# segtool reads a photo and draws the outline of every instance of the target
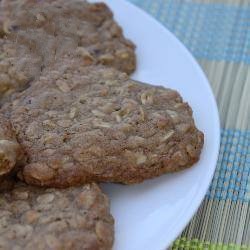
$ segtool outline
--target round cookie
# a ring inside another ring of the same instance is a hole
[[[15,250],[24,249],[31,250],[35,249],[40,250],[44,250],[48,249],[55,250],[63,250],[67,249],[76,250],[84,249],[89,250],[93,249],[104,250],[112,249],[114,233],[114,222],[109,210],[109,203],[108,198],[104,195],[96,184],[88,184],[82,187],[58,190],[52,189],[41,189],[20,183],[16,183],[12,189],[4,192],[0,192],[0,249],[10,250],[15,249]]]
[[[43,76],[28,89],[18,95],[12,105],[7,104],[3,110],[13,125],[18,140],[28,156],[28,162],[19,175],[28,183],[45,186],[64,187],[93,181],[104,182],[134,183],[166,173],[180,170],[189,167],[198,161],[203,144],[203,135],[195,126],[191,109],[176,91],[133,81],[125,74],[110,68],[94,66],[80,68],[78,60],[64,60],[58,68]]]
[[[135,56],[134,51],[135,47],[132,42],[124,38],[121,27],[114,21],[112,11],[103,3],[88,3],[87,1],[79,0],[70,1],[64,0],[57,0],[53,1],[49,0],[40,1],[30,0],[17,1],[10,7],[5,16],[5,24],[7,31],[19,41],[27,44],[31,42],[36,44],[36,49],[40,50],[45,59],[51,62],[65,52],[69,53],[77,48],[80,54],[85,57],[91,63],[109,65],[123,72],[132,73],[135,69]],[[9,1],[3,0],[2,5],[3,10],[6,9],[5,5],[9,6]]]
[[[5,66],[0,66],[0,104],[6,101],[8,96],[15,92],[20,91],[27,87],[43,73],[50,70],[56,62],[61,60],[64,55],[81,58],[83,65],[97,64],[101,64],[112,67],[129,74],[133,72],[136,66],[135,47],[132,42],[124,38],[121,27],[114,21],[112,12],[105,4],[101,3],[91,4],[81,0],[66,1],[68,0],[43,1],[27,0],[16,1],[4,0],[1,3],[0,15],[2,20],[3,32],[5,35],[0,42],[0,47],[1,53],[0,64]],[[6,73],[6,66],[8,70]]]

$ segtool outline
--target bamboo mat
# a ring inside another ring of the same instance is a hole
[[[213,250],[250,250],[250,0],[129,0],[145,10],[163,24],[179,38],[196,58],[202,67],[210,82],[217,100],[221,122],[221,145],[219,158],[214,178],[203,202],[195,216],[170,249],[177,250],[177,249],[190,250],[202,249]]]

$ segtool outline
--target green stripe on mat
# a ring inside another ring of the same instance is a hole
[[[188,239],[184,237],[179,239],[174,243],[174,244],[171,249],[174,250],[250,250],[250,247],[242,245],[241,246],[233,244],[227,244],[229,245],[221,244],[214,244],[210,242],[204,242],[197,240],[199,239],[188,240]]]
[[[183,232],[181,238],[194,239],[198,239],[202,242],[211,242],[215,244],[220,244],[222,241],[224,245],[228,245],[232,243],[236,245],[243,245],[250,246],[250,209],[249,202],[244,202],[240,201],[234,202],[230,200],[214,200],[206,198],[203,202],[196,214],[192,220]]]

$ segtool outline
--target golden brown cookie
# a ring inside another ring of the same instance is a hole
[[[115,68],[119,70],[130,74],[135,70],[136,62],[133,43],[126,39],[123,35],[121,27],[114,21],[112,12],[105,4],[101,3],[91,4],[85,1],[79,0],[68,1],[66,0],[57,0],[53,1],[47,0],[42,1],[28,0],[13,1],[7,0],[1,1],[0,17],[2,17],[4,37],[0,43],[0,64],[9,65],[4,67],[0,67],[0,100],[16,91],[20,91],[29,85],[41,75],[52,68],[55,62],[60,61],[63,55],[81,57],[83,65],[97,64],[101,64]],[[11,51],[6,52],[6,47],[10,47]]]
[[[63,0],[57,0],[53,1],[49,0],[39,1],[29,0],[17,1],[19,7],[12,10],[8,18],[9,22],[10,33],[25,37],[25,39],[30,40],[30,34],[39,31],[34,39],[45,58],[58,57],[66,52],[74,51],[77,47],[80,53],[90,63],[99,63],[113,67],[127,73],[132,73],[135,68],[135,61],[134,46],[131,41],[124,38],[121,27],[114,21],[112,11],[103,3],[97,3],[91,4],[86,1],[78,0],[71,1]],[[52,38],[55,46],[51,46]],[[52,50],[45,48],[47,44]],[[39,36],[40,29],[44,32]],[[55,58],[50,58],[51,61]]]
[[[0,249],[9,250],[15,249],[40,250],[67,250],[65,249],[78,250],[83,249],[90,250],[94,249],[101,250],[105,250],[112,249],[114,234],[114,222],[110,213],[108,197],[104,195],[96,184],[87,184],[82,187],[65,189],[58,190],[54,189],[41,189],[20,183],[16,183],[10,190],[0,192]]]
[[[196,128],[192,115],[192,110],[176,91],[133,81],[125,74],[110,68],[96,66],[80,67],[78,60],[64,60],[58,68],[43,76],[29,88],[18,95],[11,105],[6,104],[2,111],[8,116],[14,128],[18,140],[28,156],[28,162],[21,174],[27,183],[45,186],[62,187],[71,186],[93,181],[100,181],[128,183],[134,183],[166,173],[180,170],[189,167],[198,161],[203,144],[203,134]]]

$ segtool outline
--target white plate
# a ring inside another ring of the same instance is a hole
[[[215,100],[208,82],[202,71],[194,59],[184,46],[179,42],[177,38],[151,17],[130,3],[123,0],[107,0],[105,2],[109,5],[115,14],[115,18],[123,28],[126,36],[132,40],[137,46],[138,67],[132,78],[139,80],[176,89],[180,92],[184,99],[192,106],[196,123],[199,129],[205,133],[205,145],[199,162],[192,168],[179,173],[166,175],[150,180],[138,185],[128,186],[113,184],[106,184],[102,186],[111,199],[111,208],[115,221],[115,250],[159,250],[167,248],[181,232],[190,220],[201,203],[210,184],[216,165],[219,150],[220,134],[218,113]]]

